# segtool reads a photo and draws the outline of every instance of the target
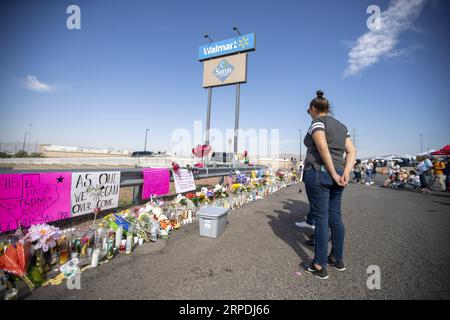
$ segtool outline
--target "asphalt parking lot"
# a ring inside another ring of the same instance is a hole
[[[131,255],[122,255],[97,268],[82,272],[80,290],[69,290],[65,284],[40,288],[23,298],[30,299],[450,299],[450,249],[450,194],[436,191],[427,196],[413,191],[403,191],[381,188],[379,183],[371,186],[350,184],[344,193],[343,212],[346,229],[345,252],[346,271],[342,273],[329,269],[329,280],[320,280],[303,272],[299,267],[300,262],[307,262],[314,249],[304,244],[312,233],[298,228],[293,223],[304,218],[308,209],[305,192],[299,193],[299,188],[304,189],[302,184],[293,185],[266,198],[249,204],[230,213],[226,232],[217,239],[199,237],[198,222],[171,233],[170,240],[147,244],[137,248]],[[377,265],[381,270],[380,289],[369,290],[366,284],[369,276],[367,270],[370,265]]]

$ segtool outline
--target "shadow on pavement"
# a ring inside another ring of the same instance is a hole
[[[283,210],[275,210],[276,215],[266,215],[270,219],[269,223],[275,235],[284,241],[295,251],[302,261],[304,263],[309,263],[311,259],[310,255],[303,250],[304,243],[309,240],[309,236],[314,233],[312,231],[301,229],[293,225],[297,221],[301,221],[305,220],[306,215],[309,210],[309,204],[305,202],[301,201],[288,199],[288,200],[283,201]]]

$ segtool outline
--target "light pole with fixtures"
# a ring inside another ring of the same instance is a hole
[[[29,137],[28,150],[27,150],[29,154],[30,152],[31,139],[31,135],[33,124],[34,123],[31,123],[29,124],[30,128],[29,133]]]

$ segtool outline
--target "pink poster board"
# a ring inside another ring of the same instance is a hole
[[[143,184],[142,199],[147,199],[154,195],[164,195],[169,193],[170,183],[170,173],[169,169],[165,168],[148,168],[143,170]]]
[[[5,232],[14,230],[18,228],[20,221],[21,226],[27,228],[34,224],[39,224],[69,218],[71,217],[71,172],[53,172],[51,173],[4,174],[0,174],[0,232]]]

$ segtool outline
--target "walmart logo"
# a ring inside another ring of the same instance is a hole
[[[199,59],[200,61],[214,57],[224,55],[245,51],[255,50],[255,36],[253,32],[249,34],[243,35],[238,37],[212,43],[199,47]]]
[[[238,42],[238,47],[242,49],[243,49],[247,46],[249,45],[249,41],[248,37],[244,36],[243,36],[239,38],[237,42]]]
[[[232,73],[235,68],[225,59],[221,60],[217,67],[214,69],[213,74],[223,83],[229,76]]]

